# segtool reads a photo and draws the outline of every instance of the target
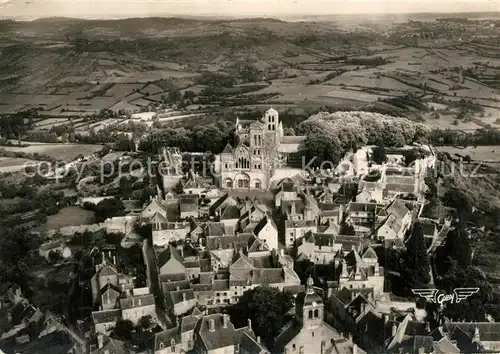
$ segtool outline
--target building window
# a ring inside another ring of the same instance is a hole
[[[299,350],[299,354],[304,354],[304,346],[300,346]]]
[[[317,318],[319,317],[319,312],[317,308],[315,311],[314,309],[314,317]]]
[[[164,344],[161,342],[160,341],[159,348],[162,349],[164,348]]]
[[[349,284],[349,288],[353,289],[351,288],[353,288],[352,283],[350,286]]]
[[[219,296],[220,296],[220,294],[218,292],[214,295]]]
[[[222,294],[225,296],[227,296],[227,293],[225,292]]]
[[[292,348],[295,352],[296,348],[296,345],[294,344],[292,346]]]
[[[314,337],[314,332],[312,332],[312,337]]]
[[[308,318],[311,319],[312,319],[313,315],[313,311],[311,310],[309,310],[308,314]]]

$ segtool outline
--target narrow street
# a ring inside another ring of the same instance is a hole
[[[147,269],[147,282],[151,292],[155,297],[158,318],[164,326],[168,328],[172,328],[173,324],[165,312],[165,301],[161,287],[159,283],[155,253],[150,239],[144,241],[143,246],[143,252]]]

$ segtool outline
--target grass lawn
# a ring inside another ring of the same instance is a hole
[[[58,214],[53,215],[49,216],[46,223],[42,227],[43,230],[47,230],[56,229],[68,226],[75,226],[88,224],[92,224],[94,221],[94,215],[92,211],[86,210],[81,208],[77,206],[72,206],[61,209]]]

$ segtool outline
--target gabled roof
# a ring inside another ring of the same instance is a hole
[[[255,235],[258,235],[263,228],[269,223],[273,228],[277,230],[277,227],[273,220],[271,219],[266,215],[260,220],[253,231]]]
[[[121,312],[120,308],[115,310],[111,310],[103,311],[92,312],[92,317],[94,324],[108,323],[115,322],[120,319],[121,319]]]
[[[164,265],[172,258],[179,262],[180,264],[184,264],[184,260],[177,249],[171,245],[169,245],[166,250],[165,250],[158,255],[158,267],[160,268]]]
[[[240,211],[237,205],[226,205],[228,206],[224,207],[220,215],[220,220],[224,220],[239,219],[240,217]]]
[[[225,147],[223,151],[222,150],[222,154],[232,154],[233,152],[233,147],[228,143]]]
[[[378,257],[376,253],[373,248],[369,246],[364,252],[362,256],[362,259],[378,259]]]

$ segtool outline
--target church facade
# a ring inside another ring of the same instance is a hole
[[[220,164],[219,185],[222,189],[257,190],[268,190],[276,169],[283,165],[286,158],[286,154],[298,151],[298,145],[305,137],[285,137],[282,123],[279,119],[279,115],[277,111],[271,108],[265,112],[262,118],[254,121],[242,120],[237,119],[235,128],[238,144],[234,147],[228,144],[219,157]]]

